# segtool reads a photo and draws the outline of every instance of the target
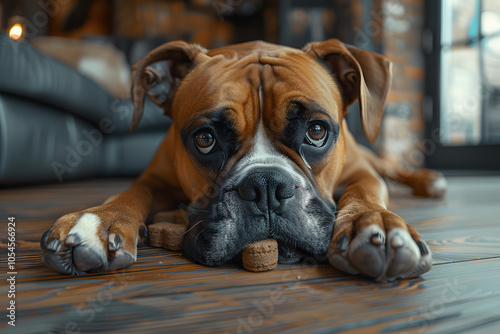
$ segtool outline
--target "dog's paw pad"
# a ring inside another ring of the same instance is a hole
[[[413,268],[417,266],[418,262],[418,259],[412,251],[406,248],[401,248],[395,253],[389,266],[386,271],[386,276],[390,278],[395,278],[399,277],[404,274],[410,272]]]
[[[349,238],[347,234],[343,234],[335,244],[335,248],[331,248],[328,255],[330,263],[336,268],[351,275],[355,275],[359,273],[359,271],[353,267],[349,261],[345,258],[348,245]]]
[[[108,270],[111,271],[127,267],[133,264],[135,261],[134,257],[130,254],[122,250],[118,250],[115,255],[109,266]]]
[[[329,255],[329,262],[336,268],[348,274],[353,275],[359,274],[359,271],[352,266],[351,264],[343,255],[334,253]]]
[[[73,253],[74,262],[77,269],[81,271],[86,271],[97,270],[104,269],[102,268],[106,263],[106,259],[104,259],[96,252],[91,248],[87,246],[81,245],[74,248]]]
[[[432,257],[431,252],[425,242],[418,240],[416,244],[420,252],[420,257],[416,266],[412,269],[405,273],[401,275],[401,278],[411,278],[416,277],[420,275],[429,271],[432,267]]]
[[[380,251],[379,247],[369,244],[367,244],[360,247],[353,252],[349,257],[351,261],[359,271],[368,276],[373,277],[377,277],[382,274],[385,266],[385,259],[384,254]]]

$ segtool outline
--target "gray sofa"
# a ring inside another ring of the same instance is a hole
[[[132,101],[115,99],[97,84],[68,66],[35,50],[28,42],[16,42],[2,34],[0,38],[0,186],[53,182],[62,182],[85,177],[106,176],[136,176],[146,167],[167,131],[171,121],[163,115],[162,110],[146,99],[144,115],[136,132],[130,135],[130,126],[133,112]]]

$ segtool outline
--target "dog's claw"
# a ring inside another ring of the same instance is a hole
[[[421,253],[421,254],[425,256],[425,255],[429,254],[429,251],[427,245],[423,242],[419,240],[416,243]]]
[[[48,237],[52,229],[50,229],[45,232],[44,233],[41,238],[40,243],[41,248],[45,250],[47,247],[47,243]]]
[[[53,238],[55,239],[51,239],[51,241],[47,244],[46,249],[54,252],[58,252],[60,249],[61,243],[59,239]]]
[[[371,243],[376,246],[379,246],[384,243],[384,240],[382,236],[379,232],[375,232],[370,239]]]
[[[347,234],[344,234],[338,241],[336,245],[336,249],[341,252],[345,251],[346,250],[346,246],[347,244],[348,238]]]
[[[75,246],[79,245],[82,241],[80,237],[79,236],[75,234],[72,234],[68,236],[65,241],[65,244],[69,246]]]
[[[145,225],[141,225],[140,228],[140,234],[143,238],[147,238],[147,229]]]
[[[118,250],[121,246],[122,244],[122,240],[120,236],[116,234],[112,233],[111,233],[108,238],[108,250],[114,252]]]

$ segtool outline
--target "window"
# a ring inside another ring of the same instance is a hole
[[[423,44],[426,55],[426,102],[424,108],[427,129],[424,145],[428,166],[432,168],[459,169],[500,169],[500,0],[427,0],[426,5],[425,26]]]

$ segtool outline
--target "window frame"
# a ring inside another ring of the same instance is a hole
[[[446,146],[442,145],[439,139],[441,102],[441,56],[442,46],[441,39],[442,1],[426,0],[424,11],[424,26],[422,42],[425,64],[425,82],[423,107],[425,124],[425,138],[423,146],[427,167],[437,169],[458,169],[481,170],[500,170],[500,144],[484,144],[484,104],[481,105],[481,116],[482,120],[481,143],[474,145]],[[484,38],[490,37],[480,34],[478,38],[480,44]]]

